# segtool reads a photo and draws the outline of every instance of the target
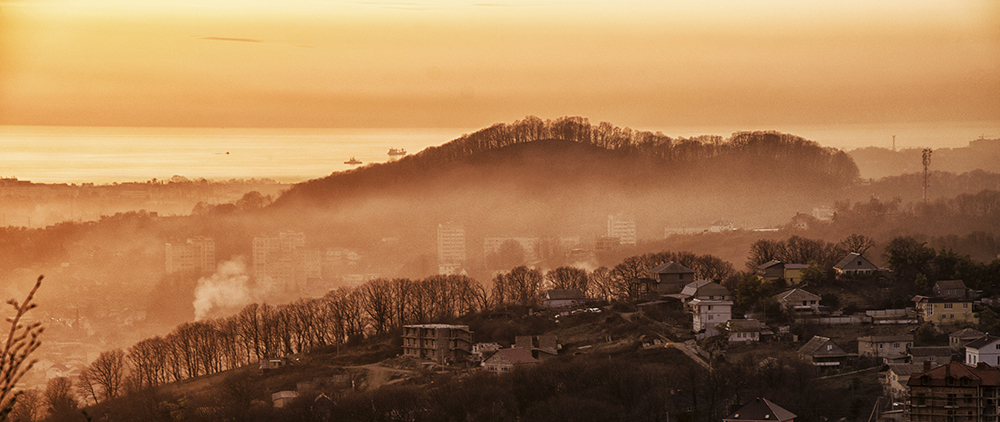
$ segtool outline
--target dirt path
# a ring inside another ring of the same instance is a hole
[[[415,371],[402,369],[398,369],[386,367],[376,363],[359,366],[349,366],[348,369],[365,369],[368,373],[366,382],[369,389],[375,389],[385,385],[397,382],[403,378],[392,378],[395,375],[402,375],[404,378],[415,374]]]

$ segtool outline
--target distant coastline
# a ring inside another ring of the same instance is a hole
[[[14,177],[39,183],[110,183],[140,182],[153,179],[167,179],[175,175],[213,180],[268,178],[284,183],[294,183],[321,177],[353,167],[342,163],[353,155],[366,164],[389,161],[384,151],[391,147],[403,148],[412,153],[446,143],[479,128],[364,128],[358,129],[326,128],[156,128],[120,127],[0,126],[0,148],[4,153],[0,158],[0,177]],[[730,136],[733,132],[765,129],[789,133],[846,151],[872,146],[888,149],[892,147],[892,135],[896,135],[896,150],[911,148],[959,148],[980,137],[1000,137],[1000,122],[945,122],[941,123],[832,125],[778,125],[774,127],[702,126],[670,126],[632,129],[658,131],[673,138],[706,135]]]

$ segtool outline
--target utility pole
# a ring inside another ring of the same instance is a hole
[[[929,167],[931,162],[931,158],[932,150],[929,148],[924,148],[922,156],[922,161],[924,169],[923,180],[923,198],[925,205],[928,198],[927,193],[929,185],[929,176],[930,178]]]

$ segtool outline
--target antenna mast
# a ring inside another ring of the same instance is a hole
[[[924,169],[923,180],[923,199],[925,204],[927,201],[927,192],[929,185],[929,176],[930,178],[929,167],[931,162],[931,158],[932,150],[929,148],[924,148],[922,156],[922,161]]]

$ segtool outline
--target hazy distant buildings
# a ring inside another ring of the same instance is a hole
[[[620,239],[616,237],[604,236],[598,236],[595,240],[595,244],[594,249],[596,253],[602,253],[612,251],[620,246]]]
[[[216,270],[215,246],[214,239],[199,236],[187,239],[186,243],[173,244],[168,242],[165,246],[166,258],[166,269],[167,273],[172,273],[194,271],[204,274],[212,273]]]
[[[523,261],[529,263],[534,262],[539,260],[538,251],[539,238],[526,238],[504,237],[494,237],[490,238],[484,238],[484,255],[489,256],[492,254],[500,254],[502,246],[505,242],[512,242],[517,243],[523,249],[524,255]]]
[[[269,280],[287,289],[299,289],[304,287],[309,273],[318,274],[322,268],[322,255],[305,252],[305,234],[300,232],[280,232],[277,237],[254,237],[252,249],[253,259],[252,266],[254,278],[258,280]],[[306,265],[307,260],[311,265]]]
[[[466,258],[465,230],[463,224],[459,223],[448,222],[439,224],[437,232],[438,260],[440,273],[453,273],[457,269],[465,262]]]
[[[619,214],[609,215],[607,225],[607,236],[611,238],[618,238],[621,246],[636,246],[636,226],[635,219],[620,213]]]

